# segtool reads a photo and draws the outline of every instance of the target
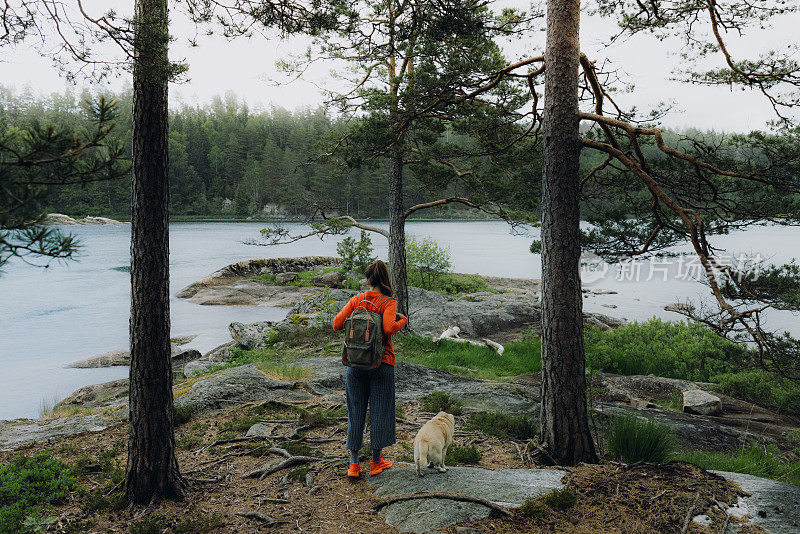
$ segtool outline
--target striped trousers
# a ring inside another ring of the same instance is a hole
[[[348,426],[346,444],[348,450],[360,450],[363,445],[363,438],[367,407],[370,413],[370,445],[373,450],[382,448],[395,443],[395,392],[394,365],[383,364],[375,370],[363,370],[346,367],[346,396],[348,412]]]

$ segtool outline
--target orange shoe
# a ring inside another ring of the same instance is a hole
[[[392,463],[388,461],[384,460],[383,456],[381,454],[380,462],[376,463],[374,462],[370,462],[370,475],[372,476],[380,474],[383,470],[388,469],[392,467]]]
[[[347,475],[349,477],[357,478],[360,477],[362,471],[359,463],[351,463],[348,470]]]

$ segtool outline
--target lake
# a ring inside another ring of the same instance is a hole
[[[128,346],[129,274],[118,268],[129,265],[129,225],[63,227],[78,238],[83,245],[76,261],[52,264],[48,269],[35,268],[16,260],[7,265],[0,279],[0,419],[38,416],[42,406],[51,405],[82,386],[127,377],[127,367],[100,369],[68,369],[67,363]],[[170,225],[171,318],[173,335],[198,334],[188,346],[204,352],[229,340],[227,325],[232,321],[249,322],[281,319],[286,310],[262,306],[201,306],[173,297],[180,289],[226,265],[248,258],[314,255],[336,255],[336,245],[343,235],[321,241],[315,238],[275,247],[246,246],[243,241],[257,238],[265,223],[174,223]],[[665,304],[705,297],[708,288],[683,276],[690,265],[671,260],[663,263],[647,262],[599,269],[589,273],[594,279],[586,288],[618,292],[613,294],[586,293],[585,310],[641,321],[654,316],[677,320],[681,317],[662,309]],[[504,222],[419,222],[408,222],[408,235],[432,238],[451,249],[453,271],[519,278],[538,278],[541,272],[540,257],[529,252],[531,240],[538,236],[538,228],[514,234]],[[732,254],[760,254],[780,263],[800,256],[800,228],[759,227],[714,239],[714,243]],[[771,325],[800,335],[795,315],[786,312],[770,314]],[[381,235],[372,236],[377,256],[386,259],[388,245]],[[300,230],[300,224],[286,224],[289,228]]]

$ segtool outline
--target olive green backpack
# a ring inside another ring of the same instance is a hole
[[[368,370],[375,369],[381,365],[383,353],[385,349],[383,342],[383,318],[377,311],[384,302],[390,298],[385,296],[376,303],[366,299],[365,295],[358,295],[359,301],[351,315],[345,321],[345,335],[342,360],[344,365],[358,369]],[[361,307],[366,304],[372,306],[374,312]]]

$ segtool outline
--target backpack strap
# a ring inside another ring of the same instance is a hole
[[[354,311],[359,309],[359,308],[364,300],[365,295],[359,294],[355,297],[359,299],[357,303],[354,307]],[[354,326],[352,321],[351,320],[349,336],[350,339],[353,339],[354,335]]]

